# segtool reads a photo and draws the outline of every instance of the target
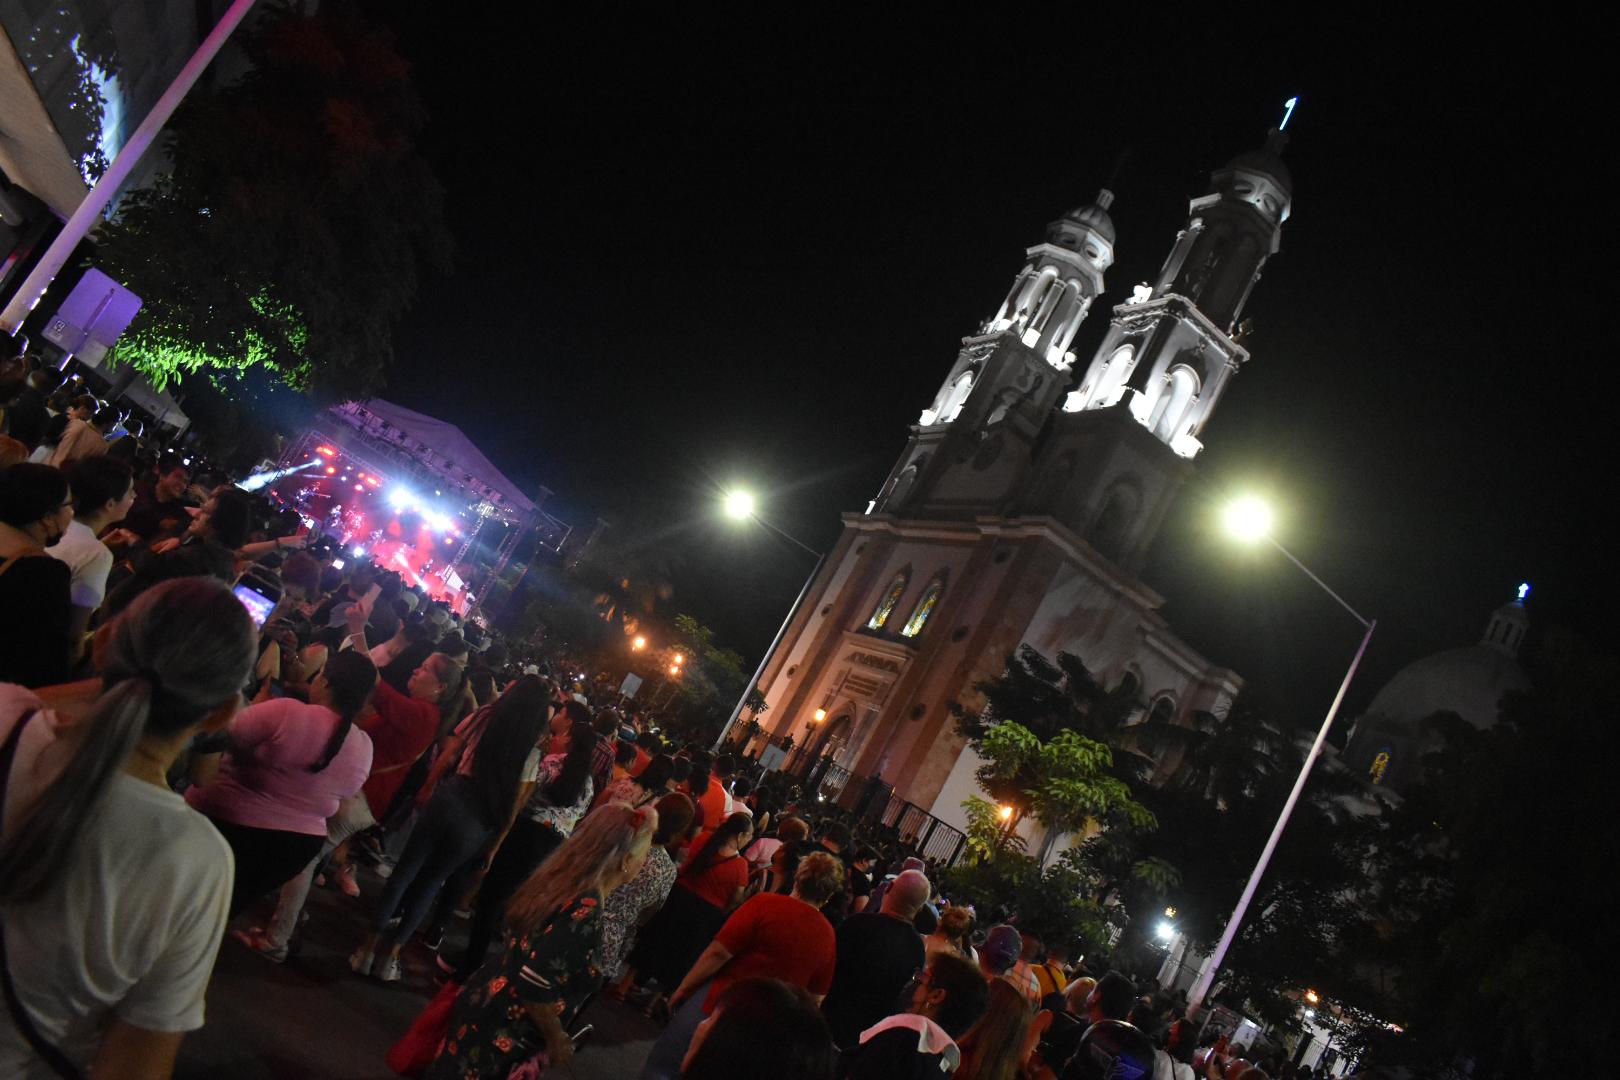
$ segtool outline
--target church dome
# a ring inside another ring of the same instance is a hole
[[[1048,227],[1048,237],[1054,242],[1061,242],[1064,235],[1073,236],[1089,229],[1111,247],[1117,240],[1116,227],[1107,211],[1113,200],[1113,192],[1103,188],[1093,203],[1071,210]]]
[[[1510,691],[1529,690],[1530,681],[1511,654],[1483,643],[1444,651],[1408,664],[1381,689],[1366,712],[1364,720],[1385,729],[1414,730],[1419,722],[1438,712],[1454,712],[1475,728],[1486,729],[1497,721],[1501,698]]]

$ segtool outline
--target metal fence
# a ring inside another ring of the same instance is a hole
[[[894,793],[891,786],[877,777],[862,777],[835,763],[830,755],[812,757],[804,747],[794,747],[780,766],[782,771],[798,779],[806,793],[819,796],[822,802],[839,807],[858,820],[871,821],[893,829],[901,843],[916,849],[922,857],[946,866],[954,865],[966,851],[966,837],[961,831]],[[774,738],[771,743],[781,745]]]

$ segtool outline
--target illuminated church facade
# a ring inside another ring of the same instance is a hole
[[[878,494],[864,512],[851,513],[759,679],[770,709],[760,718],[768,734],[828,756],[849,776],[881,779],[898,796],[960,828],[978,760],[955,731],[950,705],[981,706],[973,686],[1001,673],[1009,654],[1026,644],[1048,657],[1072,652],[1109,686],[1132,680],[1148,712],[1168,718],[1224,711],[1243,685],[1237,674],[1210,661],[1179,639],[1159,612],[1163,599],[1138,577],[1148,549],[1192,467],[1220,399],[1249,356],[1241,341],[1241,312],[1290,215],[1292,180],[1279,155],[1286,137],[1273,130],[1263,149],[1240,155],[1213,173],[1209,190],[1196,198],[1156,281],[1114,308],[1101,347],[1081,362],[1069,347],[1098,297],[1116,253],[1111,191],[1051,223],[993,315],[965,339]]]

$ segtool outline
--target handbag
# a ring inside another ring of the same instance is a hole
[[[17,994],[10,970],[6,952],[3,922],[0,922],[0,981],[12,1023],[33,1051],[63,1080],[83,1080],[83,1075],[61,1050],[44,1037],[35,1025]],[[0,821],[2,821],[11,768],[22,732],[34,715],[33,709],[19,717],[0,751]]]
[[[453,1006],[463,988],[461,984],[451,981],[444,985],[416,1018],[409,1029],[389,1050],[386,1056],[387,1065],[398,1075],[413,1078],[422,1076],[437,1057],[448,1033]]]

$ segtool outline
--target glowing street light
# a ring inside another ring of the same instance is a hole
[[[1307,989],[1304,994],[1304,998],[1307,1003],[1313,1006],[1319,1003],[1320,999],[1318,993],[1313,989]]]
[[[1173,925],[1167,921],[1161,921],[1158,925],[1156,932],[1157,937],[1162,941],[1167,943],[1172,941],[1176,935],[1176,931]]]
[[[1226,530],[1236,538],[1247,542],[1269,537],[1273,524],[1273,515],[1269,506],[1258,497],[1248,496],[1235,501],[1226,508],[1223,517]]]
[[[632,640],[632,649],[638,651],[644,649],[648,643],[645,637],[638,635]]]
[[[1013,806],[1003,804],[999,807],[999,817],[1004,822],[1010,821],[1014,812]]]
[[[824,721],[828,712],[823,708],[817,708],[812,715],[812,722],[817,723]]]
[[[755,671],[713,744],[713,749],[717,751],[723,746],[730,732],[748,703],[751,694],[759,687],[760,679],[782,641],[787,629],[809,592],[825,560],[825,555],[756,514],[756,501],[752,493],[741,489],[733,489],[723,496],[723,509],[727,516],[736,521],[751,521],[812,556],[816,560],[797,597],[787,613],[770,646],[762,655]]]
[[[679,676],[681,673],[681,668],[679,664],[674,664],[669,669],[669,673],[673,676]]]
[[[676,652],[673,658],[674,663],[677,667],[684,664],[685,657],[682,653]]]
[[[1197,1017],[1259,885],[1325,742],[1333,722],[1368,646],[1377,621],[1364,618],[1330,587],[1277,540],[1271,532],[1272,518],[1269,509],[1258,499],[1247,497],[1229,506],[1224,515],[1227,528],[1235,535],[1248,540],[1266,540],[1341,606],[1364,630],[1364,634],[1277,819],[1218,943],[1202,967],[1188,994],[1187,1018]]]

